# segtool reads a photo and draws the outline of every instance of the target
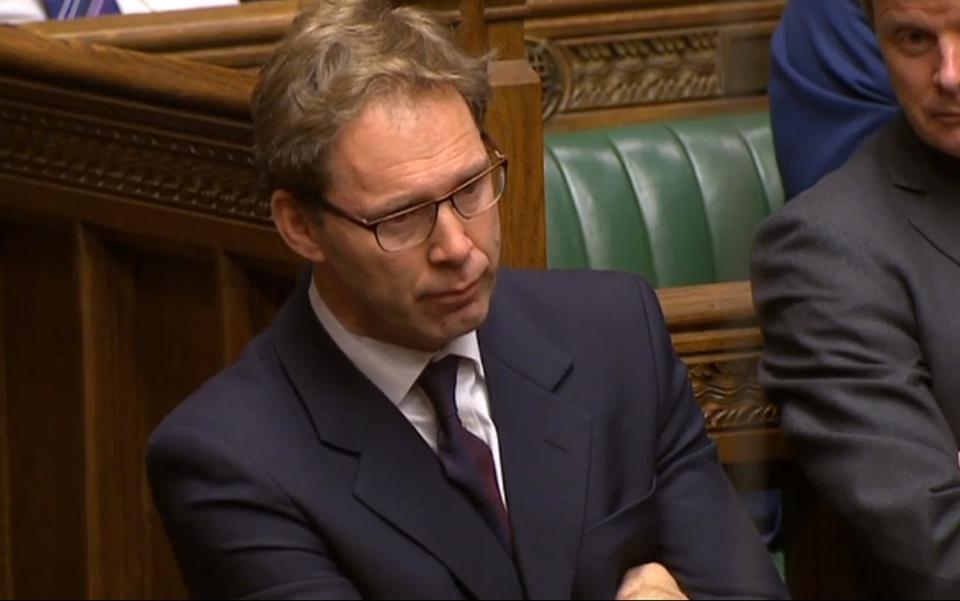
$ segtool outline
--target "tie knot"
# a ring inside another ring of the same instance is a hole
[[[428,364],[418,379],[418,383],[427,395],[433,406],[439,420],[444,420],[457,415],[455,396],[457,372],[461,358],[455,355],[448,355],[439,360]]]

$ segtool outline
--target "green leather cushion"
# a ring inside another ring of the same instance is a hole
[[[545,150],[548,263],[551,268],[615,269],[643,273],[655,287],[663,287],[748,279],[749,251],[755,226],[783,203],[783,193],[774,155],[767,112],[706,119],[626,126],[547,136]]]

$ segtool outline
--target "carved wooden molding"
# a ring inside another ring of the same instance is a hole
[[[614,39],[605,42],[570,44],[567,51],[571,57],[572,87],[568,106],[570,110],[710,97],[721,93],[717,54],[717,31],[690,31],[673,34]]]
[[[693,391],[704,414],[708,431],[715,432],[737,430],[776,428],[780,426],[780,412],[777,406],[767,401],[757,379],[758,355],[733,359],[694,363],[688,366]]]
[[[544,117],[552,131],[573,130],[614,123],[630,123],[697,116],[729,111],[762,109],[769,71],[769,41],[783,8],[785,0],[740,0],[731,3],[706,0],[528,0],[532,15],[524,22],[528,58],[542,76]]]
[[[262,224],[269,223],[269,207],[266,201],[255,197],[256,179],[250,150],[146,129],[141,130],[102,121],[86,120],[43,109],[31,109],[12,103],[0,102],[0,172],[153,203]]]
[[[527,60],[540,78],[542,90],[542,114],[545,122],[565,104],[565,96],[570,87],[569,82],[569,76],[564,70],[564,60],[555,45],[547,41],[529,38],[525,40]]]
[[[748,49],[752,55],[765,48],[773,27],[769,27],[688,28],[615,35],[604,34],[567,39],[527,38],[526,45],[528,59],[542,78],[544,117],[547,121],[556,114],[710,99],[761,92],[766,89],[767,65],[764,58],[754,64],[744,64],[739,60]]]

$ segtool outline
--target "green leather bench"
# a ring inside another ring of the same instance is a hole
[[[551,268],[583,268],[623,270],[642,274],[657,288],[748,279],[750,245],[756,225],[783,204],[784,198],[775,159],[767,112],[702,119],[616,127],[573,133],[551,134],[546,137],[545,162],[548,263]]]

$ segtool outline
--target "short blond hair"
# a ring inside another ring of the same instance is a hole
[[[451,86],[465,99],[479,128],[483,122],[490,93],[488,74],[490,55],[474,59],[461,50],[451,36],[452,31],[421,9],[410,7],[394,8],[382,0],[321,0],[316,6],[299,15],[262,70],[252,101],[255,158],[265,193],[284,188],[304,200],[326,193],[332,180],[327,168],[329,149],[340,129],[357,116],[371,99],[397,96],[413,98],[417,93]]]

